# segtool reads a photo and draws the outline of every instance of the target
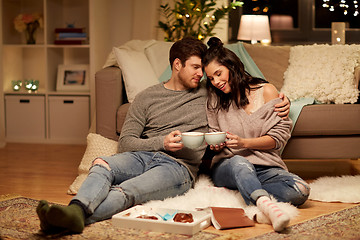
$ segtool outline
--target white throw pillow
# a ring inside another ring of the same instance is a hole
[[[87,147],[78,169],[78,175],[74,181],[70,186],[67,193],[70,194],[76,194],[83,182],[86,178],[89,172],[93,160],[98,157],[103,156],[110,156],[117,153],[118,145],[117,141],[112,140],[104,137],[98,134],[93,133],[89,133],[87,137]]]
[[[145,49],[145,54],[149,61],[155,73],[158,78],[162,75],[167,67],[170,66],[169,57],[169,53],[170,49],[173,44],[173,42],[169,42],[157,41],[157,42],[153,44],[146,48]]]
[[[290,52],[289,66],[284,75],[284,84],[281,90],[291,100],[307,97],[312,97],[323,103],[334,103],[338,104],[347,103],[356,103],[359,92],[354,81],[354,75],[355,69],[360,63],[360,45],[316,45],[300,46],[291,47]]]
[[[113,51],[116,57],[118,64],[122,70],[125,87],[126,92],[128,100],[131,104],[137,94],[148,87],[159,83],[158,79],[151,65],[144,52],[140,51],[132,50],[124,48],[115,48],[114,46]]]

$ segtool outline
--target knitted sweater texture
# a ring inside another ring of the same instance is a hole
[[[164,137],[174,130],[178,130],[182,132],[196,131],[206,133],[208,130],[205,107],[206,97],[206,90],[204,86],[190,90],[176,91],[165,88],[163,84],[162,83],[152,86],[141,92],[136,96],[129,109],[121,133],[119,140],[119,152],[142,151],[160,152],[169,156],[180,163],[186,166],[194,179],[197,174],[200,163],[205,151],[205,144],[196,149],[189,149],[185,147],[179,151],[173,152],[164,150]]]
[[[235,155],[239,155],[244,157],[253,164],[271,166],[277,166],[287,170],[285,163],[281,160],[280,152],[287,142],[291,135],[290,133],[292,122],[290,119],[284,121],[281,117],[277,116],[277,112],[274,112],[274,105],[281,102],[283,100],[276,98],[264,104],[252,114],[247,114],[243,108],[238,109],[235,105],[231,105],[228,111],[222,110],[216,112],[207,110],[210,131],[228,131],[243,138],[255,138],[268,135],[275,139],[276,145],[274,149],[267,150],[245,149],[246,148],[240,149],[224,148],[222,152],[217,155],[213,158],[212,165],[214,164],[223,158],[228,158]]]

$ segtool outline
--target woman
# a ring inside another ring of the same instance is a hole
[[[280,156],[280,152],[290,137],[292,122],[289,118],[283,119],[273,111],[275,104],[281,102],[278,92],[274,86],[263,79],[252,77],[245,71],[243,63],[233,52],[223,47],[223,43],[218,38],[214,37],[208,41],[209,48],[203,60],[203,64],[207,77],[208,98],[207,103],[207,114],[210,130],[227,132],[227,142],[209,148],[218,152],[213,159],[211,172],[213,181],[216,186],[239,190],[247,204],[255,204],[262,213],[270,220],[275,231],[282,231],[288,224],[290,219],[287,214],[280,209],[270,195],[283,202],[289,202],[295,205],[301,205],[307,200],[310,190],[306,182],[294,174],[290,173]]]

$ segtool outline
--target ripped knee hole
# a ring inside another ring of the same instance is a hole
[[[302,181],[298,181],[295,183],[298,188],[304,195],[308,195],[310,192],[310,188],[308,184],[306,182]]]
[[[100,158],[98,158],[94,160],[92,164],[92,166],[96,165],[100,165],[105,167],[110,171],[111,169],[108,163],[102,159]]]

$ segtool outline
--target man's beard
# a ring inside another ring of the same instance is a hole
[[[191,80],[190,80],[186,78],[180,73],[179,76],[180,83],[187,89],[193,89],[198,87],[199,86],[199,82],[194,82],[196,81],[192,78],[194,78],[192,75]]]

